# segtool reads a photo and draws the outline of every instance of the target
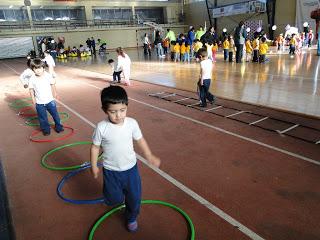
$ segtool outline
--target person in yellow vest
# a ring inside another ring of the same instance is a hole
[[[180,47],[180,54],[181,56],[180,57],[181,61],[184,61],[185,56],[186,52],[186,47],[185,42],[182,42],[181,46]]]
[[[248,62],[252,59],[252,55],[253,49],[251,45],[251,42],[249,38],[247,38],[245,43],[246,55],[246,62]]]
[[[184,62],[186,62],[190,63],[190,52],[191,46],[187,43],[185,43],[186,53],[185,51],[184,58]]]
[[[227,61],[228,57],[229,50],[230,46],[230,43],[227,36],[225,36],[224,39],[223,44],[224,60],[225,61]]]
[[[253,62],[259,62],[259,47],[260,43],[259,40],[259,36],[255,36],[255,37],[252,43],[253,51]]]
[[[296,44],[296,37],[294,33],[293,33],[289,43],[289,55],[293,55],[295,54]]]
[[[174,55],[174,62],[179,61],[180,61],[180,47],[179,42],[176,42],[173,49]]]
[[[199,40],[197,38],[193,44],[193,48],[195,55],[195,56],[198,60],[198,54],[199,48],[200,50],[203,46],[202,42]]]
[[[284,45],[284,40],[282,32],[277,38],[277,50],[279,51],[283,51]]]
[[[268,46],[266,42],[266,38],[264,37],[262,37],[261,42],[259,46],[259,53],[260,57],[259,62],[262,63],[266,62],[266,54],[268,50],[269,47]]]

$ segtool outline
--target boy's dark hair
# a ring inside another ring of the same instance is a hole
[[[262,37],[261,40],[263,43],[266,42],[266,38],[264,37]]]
[[[198,51],[198,56],[201,57],[199,56],[203,57],[207,57],[207,52],[206,48],[200,48]]]
[[[44,62],[39,58],[34,58],[36,59],[32,59],[30,63],[30,67],[32,70],[35,69],[42,68],[40,67],[44,68],[46,67],[46,63]]]
[[[114,62],[114,60],[113,59],[109,59],[108,62],[110,64]]]
[[[176,41],[171,41],[171,45],[175,45],[176,43]]]
[[[111,86],[104,88],[101,92],[101,102],[103,111],[106,112],[111,104],[117,104],[121,103],[127,105],[128,105],[128,97],[126,92],[122,87],[118,86]]]

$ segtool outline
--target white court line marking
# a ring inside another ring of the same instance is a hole
[[[252,125],[260,122],[265,120],[269,118],[270,117],[265,117],[263,118],[253,122],[249,123],[249,125]]]
[[[156,93],[148,94],[150,96],[154,96],[164,94],[166,92],[160,92]]]
[[[234,113],[224,117],[228,118],[229,118],[229,117],[237,115],[248,111],[240,111],[235,113]]]
[[[209,111],[217,109],[222,108],[222,106],[218,106],[213,108],[211,108],[204,111]]]
[[[219,208],[214,205],[180,182],[165,172],[153,166],[147,162],[147,160],[138,154],[136,154],[137,158],[142,162],[160,175],[174,185],[179,189],[187,194],[204,206],[223,219],[235,227],[247,236],[254,240],[265,240],[254,232],[239,222],[223,211]],[[59,100],[55,100],[60,104],[84,121],[94,128],[96,127],[94,124],[77,112]],[[100,90],[103,89],[90,84],[89,84],[88,85],[96,88]],[[135,101],[134,99],[128,98],[131,100]]]
[[[198,102],[197,103],[186,105],[188,107],[197,105],[201,104]]]
[[[275,130],[280,134],[282,134],[287,132],[299,126],[299,124],[295,124],[297,125],[294,125],[284,130],[280,131],[281,130]]]
[[[2,64],[9,68],[14,72],[19,75],[22,74],[18,72],[7,64],[2,62],[1,61]]]
[[[175,103],[189,99],[191,98],[187,97],[185,98],[184,98],[177,100],[173,101],[173,103]]]
[[[173,94],[169,94],[164,96],[160,96],[160,98],[164,98],[172,96],[176,96],[176,94],[174,92]]]
[[[131,100],[150,107],[177,117],[188,120],[192,122],[197,123],[200,125],[208,127],[232,136],[260,145],[265,147],[294,157],[314,164],[316,165],[320,165],[320,162],[312,159],[292,152],[276,147],[264,143],[235,133],[226,130],[200,121],[187,116],[176,113],[169,110],[158,107],[151,104],[140,101],[135,99],[129,98]],[[81,82],[79,81],[80,84],[82,84],[90,86],[98,89],[101,90],[102,88],[93,85],[88,83]]]

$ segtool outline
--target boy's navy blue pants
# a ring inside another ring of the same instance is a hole
[[[126,209],[126,217],[128,222],[132,222],[136,220],[140,210],[141,200],[141,183],[140,176],[138,170],[137,164],[129,170],[123,171],[113,171],[103,168],[103,188],[104,200],[106,204],[111,206],[125,203]]]

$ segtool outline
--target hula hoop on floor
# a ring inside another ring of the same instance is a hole
[[[59,147],[53,149],[49,151],[45,154],[43,156],[41,159],[41,164],[43,167],[48,169],[51,170],[61,171],[78,169],[85,166],[89,165],[91,163],[87,162],[83,163],[79,165],[76,165],[68,167],[59,167],[51,166],[46,163],[46,161],[49,155],[53,154],[53,153],[65,148],[75,146],[81,145],[85,145],[92,144],[92,142],[86,141],[83,141],[79,142],[75,142],[70,144],[66,144]],[[102,154],[101,153],[98,159],[100,159],[102,158]]]
[[[37,123],[32,123],[33,119],[34,120],[39,118],[36,116],[35,117],[31,117],[27,118],[27,120],[25,122],[26,125],[31,126],[38,126],[41,124]],[[64,117],[61,118],[61,123],[62,123],[68,120],[69,118],[69,114],[65,112],[58,112],[59,114],[60,116],[60,114],[64,116]],[[51,125],[52,125],[55,123],[53,122],[48,123]]]
[[[60,198],[65,201],[69,203],[78,204],[96,204],[105,202],[103,197],[101,198],[86,200],[81,200],[71,199],[64,197],[64,195],[62,191],[62,189],[67,180],[68,180],[72,177],[85,170],[88,168],[91,168],[91,165],[89,164],[70,172],[65,176],[62,179],[59,183],[57,189],[57,193]],[[98,163],[98,166],[102,166],[102,163]]]
[[[21,99],[17,99],[12,102],[9,103],[9,105],[10,107],[18,109],[24,107],[30,106],[34,105],[30,102],[27,102],[31,100],[31,98],[23,98]]]
[[[18,113],[19,116],[26,117],[32,117],[37,116],[37,113],[24,113],[28,111],[28,110],[32,110],[35,109],[31,106],[28,106],[20,108],[20,109]]]
[[[184,211],[178,207],[174,205],[163,201],[155,200],[143,200],[142,199],[141,204],[151,204],[162,205],[173,209],[181,214],[185,218],[189,225],[190,235],[190,240],[194,240],[195,238],[195,228],[190,217]],[[124,204],[120,206],[115,208],[114,208],[106,213],[96,221],[90,232],[88,240],[93,240],[94,234],[96,230],[99,226],[105,219],[109,217],[113,214],[119,211],[124,208],[125,208],[125,205]]]
[[[42,139],[36,140],[38,139],[34,139],[32,138],[43,131],[39,130],[36,130],[31,133],[30,138],[29,136],[30,141],[39,143],[48,142],[52,142],[64,140],[70,137],[74,134],[74,129],[70,127],[66,126],[64,126],[64,129],[69,129],[70,131],[69,133],[57,138],[51,139]]]

